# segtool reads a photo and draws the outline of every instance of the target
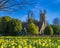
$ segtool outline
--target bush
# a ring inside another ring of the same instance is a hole
[[[39,31],[38,25],[37,27],[34,23],[30,23],[29,25],[28,23],[27,33],[32,34],[39,34],[38,29]]]
[[[17,19],[13,19],[8,16],[3,16],[5,17],[1,17],[0,20],[0,34],[5,35],[16,35],[17,33],[22,31],[22,22],[21,21]]]
[[[13,20],[9,21],[8,25],[8,29],[9,35],[17,35],[17,33],[22,31],[22,22],[20,20],[16,19],[11,19]]]
[[[44,34],[47,35],[53,35],[53,30],[51,26],[46,26],[45,31],[44,29]]]
[[[60,33],[60,27],[59,26],[51,25],[51,26],[53,29],[53,31],[55,35],[59,35]]]

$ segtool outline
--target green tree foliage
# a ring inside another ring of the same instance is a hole
[[[53,35],[53,30],[51,26],[46,26],[45,31],[44,29],[44,34],[47,35]]]
[[[33,23],[34,22],[32,18],[29,18],[28,21],[28,23]]]
[[[1,35],[3,31],[2,26],[2,18],[0,18],[0,33]]]
[[[35,19],[30,18],[29,17],[28,22],[31,23],[37,24],[39,22]]]
[[[31,24],[28,24],[27,32],[31,34],[39,34],[38,30],[39,30],[38,26],[37,26],[33,23],[29,23]]]
[[[22,28],[22,22],[21,21],[17,19],[15,19],[11,20],[8,24],[8,29],[9,27],[8,31],[10,34],[11,35],[15,35],[19,32],[21,32]]]
[[[1,30],[0,30],[3,35],[7,34],[8,29],[7,28],[7,23],[12,19],[8,16],[5,16],[1,18]]]
[[[51,25],[51,26],[53,29],[53,31],[55,35],[59,35],[60,33],[60,26]]]
[[[0,34],[5,35],[15,35],[22,30],[22,22],[21,21],[17,19],[13,19],[8,16],[3,16],[5,17],[1,17],[0,20]]]

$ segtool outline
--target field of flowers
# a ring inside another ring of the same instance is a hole
[[[58,38],[42,38],[44,37],[36,38],[32,38],[34,37],[30,38],[26,38],[14,37],[0,37],[0,48],[60,48],[60,39]]]

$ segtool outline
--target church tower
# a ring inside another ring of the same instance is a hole
[[[46,27],[46,10],[44,10],[44,23]]]
[[[30,11],[28,13],[28,19],[31,18],[33,18],[33,13],[34,12]]]
[[[46,11],[45,9],[43,13],[41,9],[40,11],[40,31],[42,35],[44,32],[44,30],[46,26]]]
[[[28,13],[28,23],[32,22],[33,20],[33,13],[34,12],[30,11]]]

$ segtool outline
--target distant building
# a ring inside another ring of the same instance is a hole
[[[41,9],[40,14],[40,27],[39,25],[40,31],[43,35],[44,34],[44,30],[46,26],[46,11],[45,9],[43,13]]]
[[[46,26],[46,11],[45,9],[43,13],[41,9],[40,12],[40,20],[34,23],[39,27],[39,32],[42,34],[44,34],[44,30]],[[30,11],[28,14],[28,20],[30,17],[33,21],[34,20],[33,16],[33,12]],[[27,22],[23,23],[23,28],[28,28],[27,27],[28,22],[29,24],[29,19]],[[25,30],[26,30],[27,29],[25,29]]]

